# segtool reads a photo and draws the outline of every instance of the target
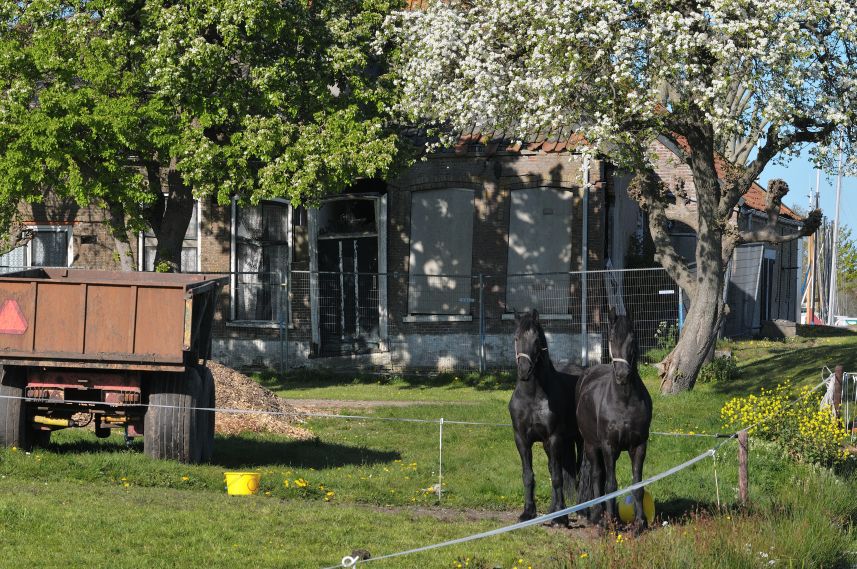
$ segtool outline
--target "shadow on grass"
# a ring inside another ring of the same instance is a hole
[[[369,374],[338,372],[330,370],[298,370],[283,375],[267,372],[261,372],[255,375],[260,384],[271,390],[327,387],[349,385],[394,385],[404,389],[419,389],[431,387],[469,387],[479,390],[501,390],[514,388],[516,376],[510,371],[496,371],[483,374],[476,372],[428,372],[424,374],[403,375],[393,374]]]
[[[217,436],[215,443],[214,457],[211,464],[226,468],[265,466],[276,465],[297,468],[331,468],[354,465],[369,465],[381,463],[390,463],[401,458],[400,452],[384,451],[363,447],[350,446],[316,440],[301,441],[265,439],[240,436]],[[118,438],[99,440],[93,438],[64,442],[52,442],[45,450],[59,454],[68,454],[128,453],[143,454],[143,445],[141,440],[136,440],[127,446]]]
[[[316,440],[300,441],[282,441],[255,439],[233,436],[217,438],[212,463],[227,468],[232,468],[251,465],[280,465],[297,468],[314,468],[318,469],[357,465],[367,465],[392,462],[401,459],[400,453],[393,451],[384,451],[363,447],[350,446]]]
[[[658,501],[656,505],[658,519],[672,523],[676,523],[685,519],[691,514],[704,512],[705,513],[714,514],[718,512],[716,503],[712,502],[702,502],[681,498],[677,498],[664,501]]]
[[[714,390],[719,393],[729,395],[745,394],[751,391],[756,391],[761,387],[771,388],[787,380],[797,383],[809,378],[821,378],[820,372],[825,365],[832,369],[836,364],[844,364],[846,371],[857,369],[857,351],[853,342],[797,347],[791,348],[785,343],[782,350],[778,347],[766,349],[772,354],[741,367],[739,376],[730,382],[715,384]]]

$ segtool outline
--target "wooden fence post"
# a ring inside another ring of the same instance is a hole
[[[835,417],[840,418],[842,417],[841,412],[841,407],[843,391],[843,382],[844,366],[840,364],[835,367],[834,376],[833,407]]]
[[[743,430],[738,433],[738,476],[739,498],[742,506],[746,506],[748,502],[748,434],[747,430]]]

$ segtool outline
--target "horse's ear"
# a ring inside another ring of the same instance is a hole
[[[608,314],[609,322],[611,325],[616,323],[616,313],[614,307],[610,306],[608,310]]]
[[[539,322],[539,314],[538,310],[534,309],[533,309],[531,314],[532,314],[533,321],[537,323]]]

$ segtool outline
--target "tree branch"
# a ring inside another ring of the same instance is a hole
[[[797,144],[812,143],[817,143],[822,141],[834,132],[836,125],[831,122],[822,124],[802,120],[798,117],[793,117],[790,123],[797,125],[798,129],[784,136],[778,134],[780,127],[780,123],[773,123],[769,126],[764,145],[759,149],[756,159],[747,166],[746,173],[748,184],[756,180],[770,161],[779,153]]]
[[[697,224],[696,219],[688,219],[686,214],[680,213],[680,207],[664,203],[666,193],[661,182],[657,178],[655,173],[649,169],[644,169],[635,176],[628,188],[629,195],[637,201],[643,211],[648,214],[649,224],[649,231],[656,249],[655,258],[687,293],[692,300],[695,296],[696,288],[696,280],[684,259],[678,254],[673,245],[669,234],[666,229],[666,222],[670,219],[677,220],[696,228]]]
[[[736,235],[735,244],[762,242],[774,244],[783,243],[813,234],[821,224],[821,210],[815,210],[808,215],[804,221],[802,228],[796,233],[785,235],[778,234],[777,223],[782,199],[789,191],[788,185],[783,180],[775,179],[769,183],[766,198],[766,205],[765,209],[768,219],[764,226],[757,229],[745,231],[738,231]]]

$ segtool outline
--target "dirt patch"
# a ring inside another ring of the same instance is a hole
[[[222,434],[235,434],[243,432],[264,432],[281,434],[300,440],[310,439],[314,436],[312,432],[298,424],[302,421],[302,415],[305,411],[272,393],[244,374],[210,360],[207,364],[214,378],[216,391],[216,408],[239,409],[283,413],[276,415],[261,414],[215,413],[216,432]]]

